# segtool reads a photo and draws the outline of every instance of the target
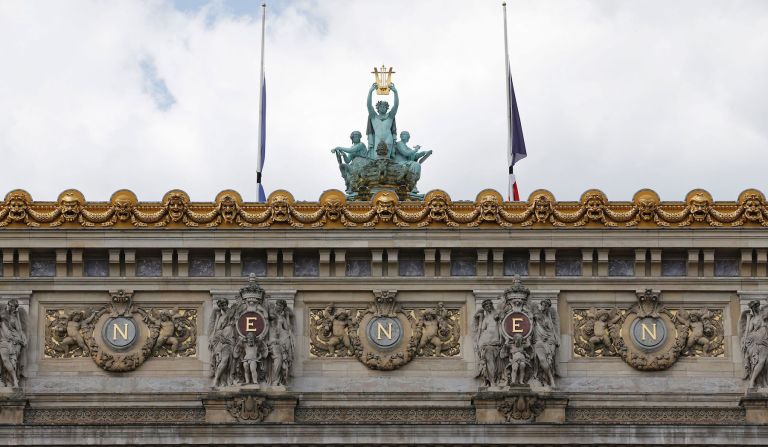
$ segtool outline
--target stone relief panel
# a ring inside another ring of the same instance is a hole
[[[227,299],[219,299],[210,320],[209,346],[214,387],[230,387],[249,386],[258,387],[262,385],[281,387],[287,385],[292,371],[294,351],[295,316],[285,300],[280,299],[271,304],[265,302],[268,297],[263,289],[255,283],[255,274],[249,276],[249,285],[240,290],[239,298],[232,306]]]
[[[710,309],[706,308],[692,309],[681,308],[677,310],[668,309],[660,303],[659,293],[648,289],[638,293],[638,303],[627,309],[605,308],[574,309],[572,319],[574,330],[573,338],[574,342],[573,352],[575,357],[602,357],[619,356],[636,369],[647,370],[659,370],[668,368],[680,357],[724,357],[725,353],[723,315],[723,309]]]
[[[74,307],[45,310],[44,345],[43,352],[44,358],[70,358],[91,357],[97,365],[109,371],[132,371],[150,357],[197,357],[197,309],[189,308],[157,309],[132,304],[132,292],[121,290],[112,293],[112,302],[98,307]]]
[[[476,312],[473,318],[473,334],[478,362],[478,377],[482,383],[481,388],[496,389],[505,389],[515,387],[529,387],[531,381],[536,381],[546,388],[554,387],[557,374],[557,349],[560,343],[559,316],[548,298],[537,304],[529,302],[530,290],[521,284],[520,277],[515,277],[512,286],[503,292],[501,309],[497,310],[492,300],[488,299],[484,300],[481,309]]]
[[[391,370],[398,368],[416,357],[455,357],[460,355],[460,325],[461,313],[459,308],[448,308],[441,302],[432,308],[405,308],[395,301],[396,291],[374,291],[375,301],[366,308],[356,307],[341,308],[331,303],[323,309],[309,309],[310,356],[324,358],[355,357],[371,369]]]

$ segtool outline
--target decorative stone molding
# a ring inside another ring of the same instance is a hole
[[[768,210],[764,194],[754,188],[743,191],[736,202],[715,202],[707,191],[695,188],[686,195],[684,205],[677,202],[662,202],[654,191],[647,189],[638,191],[631,202],[609,202],[603,191],[591,189],[583,193],[578,202],[557,202],[551,192],[542,189],[533,191],[526,202],[504,202],[501,194],[491,188],[481,191],[473,202],[453,201],[445,191],[433,190],[426,194],[423,201],[399,201],[394,194],[375,194],[367,204],[348,204],[343,192],[336,190],[325,191],[317,202],[296,202],[291,192],[280,190],[272,192],[265,203],[245,203],[238,192],[227,190],[220,192],[212,203],[191,202],[185,191],[173,190],[165,194],[161,202],[139,202],[135,194],[127,190],[120,190],[113,194],[109,202],[87,202],[82,193],[73,189],[62,192],[55,203],[34,201],[28,192],[17,189],[8,193],[0,204],[0,227],[55,228],[81,227],[94,229],[164,227],[191,228],[351,228],[380,228],[531,227],[554,228],[578,227],[627,228],[658,228],[662,229],[708,227],[735,228],[768,226]]]
[[[99,406],[97,407],[81,407],[27,408],[24,412],[24,423],[31,425],[54,425],[58,426],[75,425],[96,425],[131,424],[154,425],[198,424],[205,421],[205,409],[201,407],[107,407]]]
[[[270,414],[273,409],[263,396],[244,395],[246,396],[236,397],[227,402],[227,412],[239,422],[247,422],[251,423],[262,422]]]
[[[565,422],[565,411],[569,400],[559,393],[538,393],[532,392],[529,386],[513,387],[505,391],[481,391],[474,396],[472,401],[476,411],[477,424],[522,424],[534,422],[560,424]]]
[[[267,391],[247,390],[240,392],[220,392],[212,393],[202,400],[205,411],[205,423],[245,423],[249,424],[270,423],[293,423],[295,419],[295,411],[298,400],[293,394],[282,391]]]
[[[430,424],[461,423],[470,424],[476,422],[474,408],[464,407],[413,407],[391,406],[367,407],[324,407],[296,407],[296,422],[306,424],[412,424],[417,423]]]
[[[566,410],[566,422],[577,424],[690,424],[713,425],[733,425],[745,423],[745,409],[736,407],[612,407],[603,406],[599,407],[571,407]]]

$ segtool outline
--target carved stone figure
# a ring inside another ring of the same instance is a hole
[[[545,406],[544,401],[533,394],[519,394],[505,399],[498,404],[497,408],[504,416],[507,423],[512,423],[533,422],[543,411]]]
[[[489,387],[498,386],[501,380],[503,373],[503,365],[501,359],[501,353],[502,339],[500,331],[500,315],[495,309],[493,302],[489,299],[482,301],[482,308],[475,314],[474,319],[473,331],[475,338],[475,346],[478,360],[479,370],[478,375],[482,380],[485,386]]]
[[[361,142],[362,134],[358,131],[353,131],[350,135],[352,144],[349,148],[337,147],[330,151],[336,155],[339,168],[342,176],[345,182],[346,190],[346,194],[350,195],[353,194],[351,187],[352,180],[354,175],[362,166],[368,158],[369,152],[364,143]]]
[[[623,314],[616,308],[608,309],[596,309],[593,307],[585,311],[577,311],[575,314],[576,318],[574,322],[574,348],[577,353],[584,356],[591,357],[607,355],[615,355],[615,348],[610,330],[621,320]]]
[[[388,111],[389,107],[389,103],[385,101],[377,101],[375,111],[372,102],[372,97],[373,91],[377,89],[378,85],[374,83],[369,90],[366,102],[368,113],[368,122],[366,132],[368,139],[369,158],[375,159],[371,152],[378,146],[380,142],[384,142],[387,146],[388,153],[386,158],[393,158],[394,146],[394,141],[396,133],[396,126],[395,119],[399,106],[399,94],[393,83],[390,84],[390,88],[394,95],[394,103],[391,110]]]
[[[240,397],[234,397],[227,405],[227,410],[236,420],[243,422],[262,422],[271,412],[273,408],[263,397],[257,396],[247,395]]]
[[[473,327],[480,377],[485,387],[514,386],[528,386],[532,378],[546,388],[554,387],[557,373],[557,349],[559,345],[559,319],[549,300],[544,300],[538,305],[527,302],[531,291],[522,285],[518,275],[513,279],[513,285],[502,294],[503,304],[501,310],[497,313],[491,300],[485,300],[482,304],[482,309],[475,314]]]
[[[687,330],[687,335],[686,344],[684,349],[682,355],[695,356],[699,355],[704,356],[716,356],[723,352],[723,345],[724,331],[721,320],[716,319],[717,315],[708,309],[705,308],[697,310],[690,310],[680,309],[675,316],[677,320],[683,324]]]
[[[543,385],[550,386],[554,386],[557,367],[557,352],[560,344],[559,327],[559,321],[557,313],[553,308],[549,299],[543,299],[534,312],[534,332],[533,336],[534,342],[533,376],[537,378]]]
[[[64,356],[68,354],[71,347],[80,347],[86,355],[89,353],[87,346],[80,331],[84,319],[84,312],[80,311],[75,311],[70,314],[66,321],[66,336],[61,341],[61,345],[65,347]],[[90,320],[94,317],[92,314],[84,324],[90,324]]]
[[[743,357],[744,379],[748,379],[749,383],[747,391],[755,389],[763,389],[768,387],[768,368],[766,363],[768,359],[768,305],[761,305],[759,301],[755,300],[748,303],[748,309],[741,313],[739,324],[739,333]]]
[[[10,299],[6,303],[0,304],[0,378],[3,386],[17,388],[23,375],[23,355],[27,345],[26,322],[26,318],[25,311],[19,307],[19,302],[15,299]]]
[[[195,327],[190,322],[189,317],[194,315],[194,311],[181,311],[177,308],[171,310],[165,309],[157,311],[150,309],[147,313],[147,321],[151,327],[156,327],[158,335],[153,348],[153,354],[163,353],[169,356],[173,356],[180,351],[186,350],[193,346],[196,340],[195,333]]]
[[[269,314],[270,322],[270,331],[269,350],[272,357],[272,365],[270,379],[270,384],[274,386],[284,386],[288,383],[292,368],[294,351],[294,344],[293,335],[295,320],[293,313],[288,307],[285,300],[280,299],[276,301]]]
[[[331,303],[321,312],[318,324],[312,324],[310,328],[310,336],[312,349],[315,350],[313,354],[318,355],[320,350],[326,351],[328,357],[340,356],[351,356],[353,353],[353,349],[349,335],[349,331],[351,324],[351,318],[348,311],[338,309]]]
[[[246,384],[284,386],[288,383],[293,363],[294,349],[293,333],[295,326],[294,315],[285,300],[277,300],[272,306],[266,306],[265,301],[268,297],[262,288],[255,283],[255,275],[251,274],[248,285],[240,290],[239,300],[231,307],[227,299],[218,299],[211,321],[209,348],[211,355],[211,370],[214,388],[221,386],[228,387]]]

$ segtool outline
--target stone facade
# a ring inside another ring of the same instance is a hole
[[[594,194],[537,220],[534,206],[524,227],[510,216],[526,204],[497,202],[496,212],[478,203],[458,202],[453,220],[430,214],[428,202],[383,210],[375,203],[314,204],[305,202],[267,205],[243,204],[237,197],[212,204],[191,204],[182,192],[169,193],[163,213],[147,208],[137,211],[135,198],[125,193],[108,203],[88,204],[72,191],[58,203],[26,203],[24,212],[8,198],[0,208],[0,349],[4,387],[0,387],[0,439],[7,444],[272,444],[289,443],[478,445],[498,443],[677,444],[760,445],[768,438],[764,340],[767,344],[768,244],[761,194],[718,204],[705,194],[692,194],[689,202],[658,203],[646,220],[643,200],[613,204]],[[482,364],[497,361],[499,380],[485,384]],[[497,345],[475,328],[484,321],[497,329]],[[530,319],[530,329],[517,338],[514,318]],[[361,222],[343,226],[344,210]],[[483,314],[486,300],[494,309]]]

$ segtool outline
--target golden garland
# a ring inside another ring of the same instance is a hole
[[[165,194],[161,202],[140,202],[130,190],[120,190],[113,194],[109,202],[86,202],[82,193],[71,188],[60,194],[56,202],[35,202],[25,190],[10,191],[0,205],[0,228],[150,228],[155,227],[188,228],[388,228],[529,228],[563,228],[567,227],[614,228],[768,227],[768,211],[764,194],[756,189],[748,189],[741,193],[736,202],[715,202],[707,191],[698,188],[687,194],[684,202],[662,202],[654,191],[647,189],[638,191],[631,202],[609,202],[603,192],[595,189],[586,191],[577,202],[558,202],[548,190],[535,190],[525,202],[504,202],[500,193],[491,189],[482,190],[473,201],[453,202],[445,191],[431,190],[422,202],[399,202],[396,194],[386,191],[375,194],[370,202],[347,202],[345,195],[339,190],[326,190],[317,202],[296,202],[289,192],[282,190],[272,192],[265,203],[245,203],[237,192],[230,190],[221,191],[212,203],[191,202],[185,191],[173,190]]]

